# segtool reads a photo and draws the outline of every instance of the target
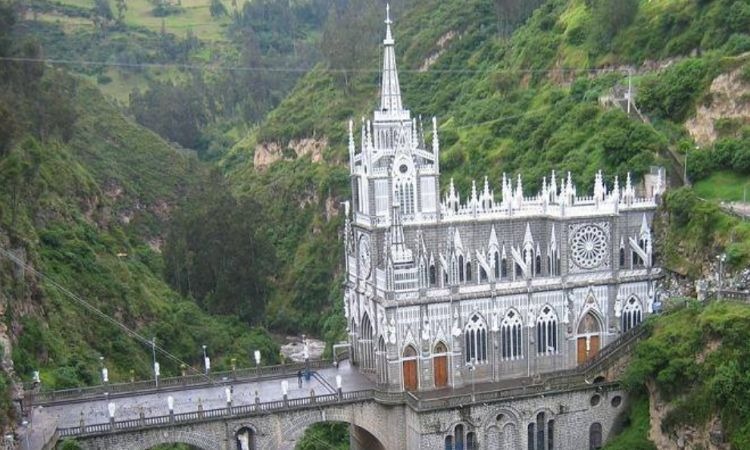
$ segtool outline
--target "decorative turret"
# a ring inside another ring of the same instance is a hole
[[[355,146],[353,134],[353,121],[350,119],[348,129],[348,144],[350,164],[350,170],[354,171],[353,170],[354,166],[355,150]]]

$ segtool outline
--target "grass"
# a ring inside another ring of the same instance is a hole
[[[125,24],[134,27],[142,27],[158,33],[162,26],[162,18],[164,22],[164,27],[167,32],[175,34],[179,36],[184,35],[187,30],[191,29],[199,39],[206,41],[227,41],[224,31],[230,21],[229,16],[218,18],[211,17],[209,9],[210,0],[182,0],[181,5],[183,9],[182,13],[161,18],[152,15],[153,3],[148,0],[127,0],[127,9],[125,13]],[[93,8],[93,0],[59,0],[60,4],[89,9]],[[114,0],[110,2],[113,14],[117,14]],[[231,4],[224,2],[228,12],[231,10]],[[51,19],[40,15],[42,21]]]
[[[125,23],[131,26],[144,27],[157,32],[161,30],[163,18],[165,31],[182,37],[189,29],[202,41],[226,41],[225,30],[230,21],[229,17],[215,18],[210,15],[209,6],[210,0],[183,0],[181,4],[183,11],[179,14],[171,15],[164,17],[156,17],[152,15],[153,3],[147,0],[128,0],[128,9],[125,15]],[[227,11],[231,10],[230,4],[225,4]]]
[[[717,171],[707,178],[695,183],[694,188],[696,194],[700,197],[711,200],[732,201],[742,201],[747,198],[746,195],[750,195],[750,175],[744,175],[728,171]]]

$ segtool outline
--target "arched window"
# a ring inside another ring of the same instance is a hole
[[[554,420],[549,420],[547,424],[547,442],[548,440],[547,450],[553,450],[554,448]]]
[[[431,264],[429,268],[429,285],[433,287],[436,283],[436,268],[434,264]]]
[[[624,247],[620,247],[619,254],[619,261],[620,267],[625,267],[625,251]]]
[[[480,265],[479,268],[479,277],[480,275],[479,281],[482,282],[486,282],[488,279],[487,273],[483,266]]]
[[[458,259],[459,273],[459,281],[464,283],[465,279],[464,264],[464,259],[462,255],[460,255]]]
[[[510,310],[503,319],[501,326],[501,349],[502,359],[506,360],[519,358],[522,356],[521,347],[522,349],[521,332],[522,324],[520,314],[513,310]]]
[[[246,427],[242,427],[236,434],[236,442],[237,448],[254,450],[256,448],[255,437],[255,432],[252,428]]]
[[[464,355],[467,363],[473,360],[476,362],[485,362],[487,359],[487,329],[484,320],[477,314],[473,314],[468,322],[464,331],[465,341]]]
[[[459,424],[454,427],[455,446],[455,450],[465,450],[464,445],[464,430],[463,425]]]
[[[557,317],[554,310],[550,306],[546,305],[542,309],[537,319],[536,325],[537,337],[537,353],[540,355],[548,355],[557,353],[558,346],[557,337]]]
[[[472,268],[471,263],[469,260],[466,264],[466,281],[468,282],[472,280]]]
[[[545,433],[546,429],[545,424],[545,412],[540,412],[537,416],[536,431],[537,429],[536,438],[536,450],[545,450]]]
[[[637,325],[642,321],[642,308],[641,304],[636,297],[632,296],[628,300],[625,305],[622,312],[622,331],[626,332]]]
[[[594,423],[590,426],[589,435],[589,450],[598,450],[602,448],[602,427],[600,423]]]
[[[506,258],[502,258],[501,265],[501,278],[506,279],[507,279],[508,275],[508,271],[507,260]]]
[[[371,371],[374,367],[374,361],[372,331],[373,331],[369,317],[367,313],[365,313],[361,322],[360,337],[359,342],[360,340],[361,349],[360,353],[361,357],[361,369],[367,371]]]
[[[536,255],[535,270],[535,275],[539,276],[540,275],[542,274],[542,260],[540,255],[538,254]]]
[[[527,448],[529,450],[535,450],[535,423],[529,423],[528,427],[527,428],[527,439],[528,443]]]
[[[477,442],[476,439],[476,434],[473,432],[468,432],[466,441],[467,443],[467,450],[477,450],[478,448]]]
[[[445,437],[445,450],[454,450],[453,447],[453,436],[451,435],[449,435]]]
[[[521,266],[517,263],[515,263],[515,275],[517,278],[523,276],[523,271]]]

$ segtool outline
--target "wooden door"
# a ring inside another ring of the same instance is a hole
[[[436,388],[441,388],[447,386],[447,356],[443,355],[444,356],[438,356],[433,358],[434,370],[434,379]]]
[[[405,390],[409,391],[413,391],[417,390],[417,365],[416,360],[408,360],[403,362],[403,370],[404,386]]]
[[[579,337],[577,340],[577,362],[579,365],[585,362],[587,358],[586,351],[586,337]]]
[[[590,337],[590,347],[588,356],[587,360],[592,358],[597,354],[600,349],[600,337],[599,335],[595,335]]]

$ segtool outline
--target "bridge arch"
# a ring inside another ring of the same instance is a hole
[[[297,441],[301,439],[306,429],[312,425],[319,423],[330,422],[343,422],[353,426],[360,431],[364,431],[364,434],[375,440],[376,446],[371,445],[362,447],[376,450],[378,444],[380,449],[386,449],[389,441],[388,437],[383,435],[383,431],[361,423],[357,420],[352,420],[351,414],[345,409],[337,409],[325,410],[325,413],[319,410],[311,410],[298,413],[290,423],[285,424],[284,435],[285,440],[281,442],[277,442],[272,439],[266,440],[258,445],[259,450],[293,449]]]
[[[173,430],[155,430],[152,432],[145,433],[133,442],[126,443],[121,441],[117,447],[123,450],[147,450],[159,445],[170,444],[186,444],[202,450],[215,450],[223,447],[223,441],[210,434],[191,431]]]

